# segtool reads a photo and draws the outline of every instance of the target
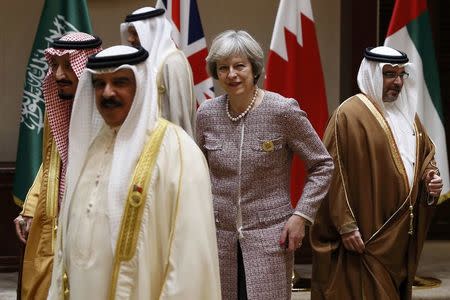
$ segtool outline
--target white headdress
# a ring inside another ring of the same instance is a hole
[[[365,52],[365,58],[362,60],[357,77],[358,85],[361,91],[365,94],[381,108],[383,113],[385,113],[386,106],[393,106],[404,114],[410,124],[413,124],[415,115],[417,110],[417,103],[418,101],[416,92],[416,75],[412,64],[408,62],[406,54],[390,47],[381,46],[374,48],[367,48]],[[382,96],[383,88],[383,76],[382,71],[385,64],[397,66],[405,67],[405,71],[409,74],[409,78],[405,80],[401,91],[398,96],[398,99],[391,104],[383,102]]]
[[[411,185],[414,178],[414,167],[416,146],[414,134],[414,125],[417,108],[418,96],[416,83],[417,77],[413,64],[408,63],[408,59],[406,54],[390,47],[382,46],[374,48],[367,48],[358,73],[357,80],[360,90],[376,103],[381,110],[391,128],[399,150]],[[387,64],[394,66],[405,67],[405,71],[409,73],[409,77],[404,80],[402,88],[396,101],[390,102],[384,102],[382,98],[383,90],[383,67]]]
[[[66,214],[79,177],[84,166],[89,148],[102,127],[106,125],[96,107],[94,89],[92,83],[92,74],[114,72],[120,69],[129,69],[133,71],[136,81],[136,93],[128,115],[118,131],[114,146],[111,170],[109,181],[106,211],[109,217],[112,240],[112,249],[115,249],[116,242],[121,219],[133,171],[140,156],[149,133],[154,129],[157,119],[157,91],[153,72],[149,72],[145,60],[148,56],[147,51],[127,46],[114,46],[100,52],[93,56],[89,57],[87,67],[80,80],[74,102],[69,135],[69,162],[67,174],[67,191],[64,205]]]
[[[177,48],[171,37],[172,30],[172,26],[171,24],[164,15],[165,9],[157,9],[150,7],[144,7],[135,11],[125,18],[125,22],[120,25],[121,39],[122,44],[126,45],[130,45],[127,40],[128,34],[128,27],[134,26],[138,34],[141,46],[149,52],[149,56],[148,63],[151,65],[155,72],[159,69],[160,65],[168,54],[176,50]]]

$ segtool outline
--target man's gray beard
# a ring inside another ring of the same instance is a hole
[[[72,100],[74,99],[74,95],[72,94],[62,93],[58,93],[58,95],[60,99],[61,100],[65,101],[68,100]]]

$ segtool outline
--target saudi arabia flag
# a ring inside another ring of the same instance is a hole
[[[91,33],[91,26],[87,6],[85,0],[46,0],[44,4],[31,53],[29,59],[26,71],[23,95],[21,103],[21,118],[18,149],[16,161],[16,171],[13,189],[14,199],[17,205],[21,205],[35,177],[41,163],[42,143],[42,135],[44,123],[44,102],[42,88],[43,80],[47,72],[48,68],[44,55],[44,51],[52,40],[59,37],[67,32],[74,31],[79,31]]]
[[[440,89],[439,78],[432,39],[426,0],[396,0],[385,43],[385,45],[405,52],[418,71],[418,114],[428,133],[436,147],[436,154],[435,158],[444,184],[440,202],[450,198],[450,193],[449,170],[444,123],[444,113],[440,95]]]

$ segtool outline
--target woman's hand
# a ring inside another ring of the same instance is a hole
[[[292,215],[288,220],[285,225],[282,232],[279,242],[281,246],[284,246],[287,250],[292,252],[301,247],[303,239],[305,235],[305,224],[306,220],[302,217],[298,215]]]

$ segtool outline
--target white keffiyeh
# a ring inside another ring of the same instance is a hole
[[[401,90],[396,101],[389,103],[382,100],[383,88],[383,75],[382,71],[384,66],[390,63],[375,62],[364,58],[360,66],[357,78],[358,85],[361,91],[377,104],[389,124],[400,152],[408,177],[410,185],[411,186],[414,180],[414,168],[416,149],[416,140],[414,134],[414,119],[416,114],[418,101],[416,83],[416,73],[413,64],[409,63],[398,65],[405,68],[405,72],[409,73],[409,78],[405,79]],[[402,55],[396,50],[385,46],[381,46],[370,50],[376,53],[393,56]],[[394,63],[389,65],[396,66]]]
[[[136,81],[136,91],[133,103],[126,119],[118,131],[113,151],[113,156],[108,189],[106,213],[108,214],[112,234],[111,243],[114,252],[122,215],[134,169],[140,156],[149,133],[154,129],[157,121],[157,91],[153,72],[149,72],[148,67],[144,61],[136,65],[125,64],[113,69],[101,70],[86,69],[82,75],[78,85],[78,89],[75,97],[69,133],[69,162],[67,174],[67,187],[64,205],[62,209],[63,219],[67,220],[67,215],[76,185],[87,158],[88,149],[105,123],[96,107],[94,89],[92,83],[92,74],[112,72],[122,69],[129,69],[133,71]],[[137,49],[127,46],[114,46],[99,53],[96,57],[105,57],[136,52]],[[67,225],[62,230],[67,230]]]
[[[178,49],[177,48],[171,37],[172,30],[172,26],[171,24],[164,15],[158,16],[142,20],[135,21],[127,23],[123,23],[120,25],[121,37],[121,41],[123,45],[131,45],[127,40],[128,36],[128,27],[133,26],[138,34],[141,46],[149,52],[149,57],[147,61],[156,73],[160,66],[169,53],[170,53]],[[143,7],[133,12],[132,14],[139,14],[155,10],[155,8],[149,7]]]

